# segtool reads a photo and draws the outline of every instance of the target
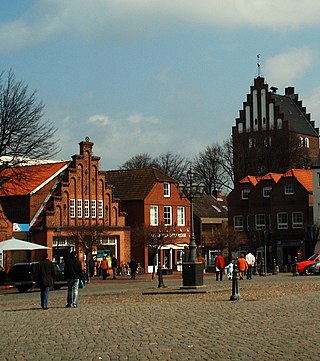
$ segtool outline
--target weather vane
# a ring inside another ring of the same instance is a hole
[[[257,69],[258,75],[257,73],[258,77],[260,77],[260,65],[261,67],[260,60],[260,54],[258,54],[257,57]]]

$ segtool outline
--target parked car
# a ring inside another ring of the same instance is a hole
[[[320,253],[315,253],[317,254],[314,254],[310,257],[307,260],[298,262],[298,272],[300,275],[307,274],[308,274],[308,266],[309,266],[314,263],[318,261],[320,261]]]
[[[38,262],[33,262],[31,263],[17,263],[9,270],[8,275],[8,279],[6,284],[16,286],[19,292],[26,292],[31,289],[39,287],[37,284],[36,275],[36,270]],[[64,286],[67,285],[67,281],[64,275],[64,264],[55,264],[56,276],[54,285],[54,289],[59,289]]]
[[[320,261],[318,261],[308,266],[307,267],[307,274],[320,274]]]

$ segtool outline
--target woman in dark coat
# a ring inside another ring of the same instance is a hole
[[[37,266],[37,282],[40,288],[41,292],[41,305],[42,309],[47,310],[48,308],[48,301],[50,289],[53,287],[55,278],[55,269],[54,265],[48,258],[48,254],[44,254],[42,258],[42,260]]]

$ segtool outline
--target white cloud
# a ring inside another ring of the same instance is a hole
[[[285,87],[293,83],[295,79],[301,77],[305,72],[313,63],[315,54],[310,48],[305,47],[303,48],[296,48],[288,50],[271,58],[267,59],[265,65],[263,66],[266,79],[269,84],[274,85],[278,87]]]
[[[153,117],[148,117],[144,116],[141,114],[134,114],[129,116],[128,115],[127,120],[131,123],[135,124],[144,123],[156,124],[160,121],[157,118]]]
[[[311,115],[311,120],[316,120],[316,126],[319,127],[320,123],[320,101],[319,103],[320,95],[320,86],[311,90],[303,99],[303,103],[307,110]]]
[[[87,0],[38,0],[32,8],[20,18],[10,22],[0,24],[0,50],[16,49],[35,43],[42,42],[54,36],[68,32],[81,36],[88,39],[96,36],[106,38],[126,39],[158,32],[175,25],[177,21],[195,25],[206,25],[226,28],[245,27],[269,29],[282,29],[286,30],[320,26],[320,19],[318,15],[320,11],[320,2],[316,0],[310,0],[306,3],[299,0],[260,0],[239,0],[235,1],[227,0],[204,0],[200,2],[196,0]]]
[[[106,115],[100,114],[95,114],[97,115],[93,115],[88,118],[88,122],[95,123],[100,123],[102,125],[108,125],[112,124],[112,120]]]

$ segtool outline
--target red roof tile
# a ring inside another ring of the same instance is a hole
[[[63,162],[46,163],[46,164],[26,166],[21,166],[7,169],[2,172],[0,178],[11,178],[0,187],[0,196],[18,196],[31,194],[51,180],[65,169],[70,162],[63,161]]]
[[[307,191],[312,192],[313,190],[312,174],[312,170],[296,169],[292,169],[281,176],[284,178],[288,177],[293,177],[297,179],[304,187]]]

